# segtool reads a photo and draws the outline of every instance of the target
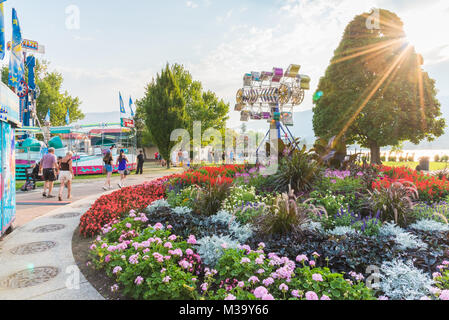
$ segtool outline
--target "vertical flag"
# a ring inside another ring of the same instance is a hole
[[[3,60],[5,56],[6,47],[5,44],[5,32],[4,13],[4,7],[3,2],[7,1],[5,0],[0,0],[0,60]]]
[[[50,110],[49,108],[47,114],[45,118],[45,122],[50,122]]]
[[[9,67],[9,85],[17,89],[18,85],[24,78],[24,65],[22,47],[22,37],[18,18],[16,10],[13,7],[12,12],[12,39],[10,60]]]
[[[133,103],[131,96],[129,100],[129,105],[131,112],[131,117],[134,117],[134,112],[132,107]]]
[[[122,98],[121,94],[119,91],[120,107],[120,111],[123,117],[124,114],[126,117],[126,111],[124,106],[124,102]]]
[[[66,125],[69,125],[70,123],[70,117],[69,108],[67,108],[67,111],[65,119]]]

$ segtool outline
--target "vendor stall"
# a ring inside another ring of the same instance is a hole
[[[0,82],[0,145],[1,149],[0,156],[0,209],[0,236],[2,236],[11,226],[15,218],[16,209],[15,188],[15,128],[20,127],[19,115],[20,109],[19,99],[16,94],[9,89],[6,85]]]

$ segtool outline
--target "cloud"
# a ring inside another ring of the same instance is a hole
[[[186,4],[187,7],[194,9],[198,7],[198,4],[192,1],[187,1]]]

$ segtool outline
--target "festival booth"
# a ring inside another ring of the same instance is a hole
[[[0,157],[0,205],[1,209],[0,216],[0,236],[4,234],[11,226],[15,218],[16,208],[15,187],[16,183],[15,174],[15,129],[22,126],[19,120],[19,107],[20,105],[18,96],[4,84],[0,81],[0,144],[1,148]]]

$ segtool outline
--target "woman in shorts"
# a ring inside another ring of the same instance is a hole
[[[112,163],[113,163],[113,159],[112,155],[111,150],[107,150],[106,154],[103,159],[105,172],[107,176],[106,179],[105,183],[103,187],[103,188],[105,191],[112,188],[111,185],[111,178],[113,170]]]
[[[120,175],[120,183],[118,183],[119,188],[120,188],[124,187],[124,183],[126,178],[127,163],[129,162],[124,152],[124,150],[120,150],[120,154],[117,160],[118,168],[118,172]]]
[[[72,159],[73,153],[69,151],[64,158],[61,159],[59,165],[59,176],[60,186],[59,195],[58,197],[59,201],[62,201],[62,196],[65,185],[67,184],[68,193],[67,198],[67,199],[71,199],[71,191],[73,175]]]

